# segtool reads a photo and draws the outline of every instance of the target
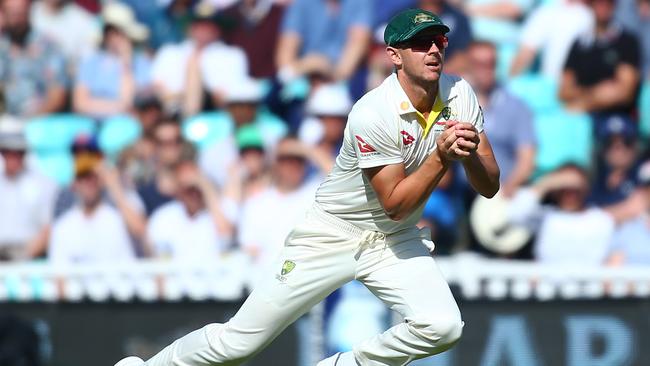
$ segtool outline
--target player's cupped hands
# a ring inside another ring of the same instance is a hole
[[[437,144],[439,151],[444,158],[451,160],[462,160],[470,156],[478,147],[480,140],[478,132],[473,124],[455,121],[447,121],[445,129],[437,138]]]

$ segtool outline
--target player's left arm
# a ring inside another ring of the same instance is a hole
[[[459,138],[458,145],[464,150],[469,151],[469,155],[463,159],[461,161],[469,182],[473,189],[483,196],[490,198],[494,196],[498,191],[500,186],[499,181],[500,171],[486,133],[483,131],[479,133],[474,126],[468,123],[463,123],[465,128],[457,130],[456,133]]]

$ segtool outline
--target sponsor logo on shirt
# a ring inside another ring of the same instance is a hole
[[[371,153],[376,151],[373,147],[364,141],[360,136],[356,135],[355,136],[359,149],[361,153]]]
[[[415,140],[415,138],[406,131],[404,130],[403,130],[399,133],[401,133],[403,141],[404,146],[412,144]]]

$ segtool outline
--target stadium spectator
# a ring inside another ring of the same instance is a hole
[[[237,130],[244,126],[255,125],[261,135],[265,150],[270,151],[275,145],[287,132],[287,128],[283,121],[263,108],[263,91],[261,83],[249,78],[244,78],[230,85],[224,97],[225,103],[225,111],[219,115],[219,121],[213,121],[214,125],[221,126],[227,133],[216,137],[214,142],[201,151],[199,158],[199,165],[208,177],[220,187],[223,187],[227,179],[228,168],[238,159],[236,137]]]
[[[104,188],[115,193],[119,193],[116,198],[126,200],[121,190],[117,173],[104,166],[99,155],[90,153],[84,153],[77,156],[75,160],[75,176],[73,187],[77,202],[74,206],[63,213],[53,224],[49,247],[48,257],[51,262],[57,264],[100,263],[116,263],[133,260],[136,256],[136,252],[130,238],[127,223],[128,219],[120,211],[109,204],[103,196]]]
[[[545,263],[579,265],[601,265],[605,263],[609,250],[610,243],[616,226],[640,213],[644,209],[638,195],[632,195],[626,200],[618,204],[602,207],[589,207],[586,201],[589,191],[589,184],[587,172],[577,165],[567,164],[537,181],[533,186],[520,189],[515,195],[508,210],[508,219],[512,224],[528,228],[537,234],[533,247],[535,259],[540,262]],[[554,204],[548,205],[542,204],[543,200],[549,198]]]
[[[641,40],[642,60],[642,78],[650,79],[650,1],[646,0],[618,0],[615,18],[624,28],[634,33]]]
[[[77,168],[82,167],[85,173],[93,164],[93,174],[90,174],[91,178],[98,178],[102,204],[106,204],[119,213],[129,233],[134,240],[138,254],[145,254],[150,250],[142,245],[146,228],[146,221],[143,204],[134,189],[129,185],[123,172],[121,172],[105,163],[102,153],[94,136],[82,134],[76,137],[71,148],[75,163],[75,178],[77,174]],[[59,192],[55,201],[54,214],[55,221],[74,209],[83,206],[84,202],[79,200],[85,197],[77,192],[76,179],[72,186],[63,188]],[[82,188],[87,186],[82,184]]]
[[[603,122],[598,124],[604,127],[600,140],[604,142],[602,151],[598,153],[596,177],[592,190],[590,201],[594,204],[600,206],[617,203],[627,198],[635,190],[637,173],[637,151],[638,147],[637,134],[637,126],[629,117],[613,115]]]
[[[155,168],[155,163],[156,143],[154,134],[157,126],[162,121],[164,117],[161,104],[155,96],[148,94],[136,98],[134,105],[134,110],[133,115],[139,123],[141,130],[139,138],[130,146],[126,147],[122,154],[129,157],[126,161],[128,165],[129,177],[134,183],[150,181],[154,174]]]
[[[6,112],[10,114],[25,117],[46,114],[62,110],[65,104],[67,82],[65,58],[59,48],[31,26],[29,18],[30,0],[5,0],[0,3],[1,15],[3,26],[0,36],[0,87],[3,91]]]
[[[256,126],[252,125],[240,127],[236,133],[236,141],[239,151],[239,158],[232,163],[228,171],[228,177],[224,189],[224,195],[239,205],[251,197],[263,191],[270,185],[271,181],[269,161],[261,134]]]
[[[208,94],[207,105],[219,107],[223,105],[223,97],[229,87],[248,74],[248,63],[245,53],[238,47],[229,46],[222,42],[222,31],[221,26],[223,19],[210,4],[200,3],[193,8],[191,23],[189,27],[187,39],[179,44],[167,45],[159,49],[155,57],[152,69],[152,75],[154,86],[167,111],[182,111],[184,115],[188,116],[204,109],[204,95]]]
[[[191,263],[203,263],[210,261],[217,260],[221,254],[228,249],[233,232],[232,222],[236,214],[226,204],[213,185],[200,171],[194,160],[194,152],[189,148],[174,168],[174,175],[176,182],[175,199],[161,206],[152,214],[147,230],[148,239],[156,257],[171,259],[177,261]]]
[[[336,81],[345,81],[352,78],[363,60],[370,44],[373,6],[371,0],[295,0],[287,8],[283,21],[276,59],[278,70],[278,78],[284,85],[300,76],[316,76],[321,79]],[[360,84],[351,87],[352,94],[359,97],[365,90],[365,80],[353,81],[352,84]]]
[[[222,11],[223,16],[235,24],[225,34],[225,39],[228,43],[242,48],[245,53],[250,64],[250,75],[255,78],[273,78],[276,73],[275,63],[271,62],[275,55],[281,21],[284,8],[270,0],[243,0]]]
[[[317,88],[309,98],[306,104],[306,111],[309,116],[301,125],[299,132],[300,139],[306,143],[315,146],[335,158],[342,145],[347,116],[351,109],[353,103],[346,88],[340,84],[326,84]]]
[[[560,98],[564,101],[569,109],[590,112],[596,112],[604,114],[617,113],[632,115],[635,110],[639,92],[640,54],[639,45],[637,37],[621,28],[613,19],[615,7],[614,0],[592,0],[591,5],[595,18],[595,28],[586,35],[578,38],[573,44],[569,53],[562,77],[559,94]]]
[[[150,31],[150,35],[147,41],[147,46],[153,49],[157,49],[167,43],[172,43],[180,41],[183,37],[184,29],[181,30],[174,22],[173,11],[169,10],[174,2],[178,3],[180,1],[163,0],[165,1],[153,0],[119,0],[123,3],[129,6],[135,14],[136,18],[146,26]],[[189,4],[186,6],[189,8]]]
[[[516,43],[520,30],[520,25],[519,20],[525,17],[527,13],[535,4],[533,0],[468,0],[463,2],[463,10],[470,18],[472,33],[476,39],[489,41],[498,45],[506,45]]]
[[[96,48],[101,37],[101,31],[97,20],[94,16],[84,9],[70,0],[43,0],[41,1],[34,1],[31,8],[31,23],[36,31],[46,35],[57,44],[64,54],[70,66],[75,67],[80,59]]]
[[[611,252],[608,260],[608,264],[613,266],[628,265],[650,265],[650,160],[644,163],[639,169],[638,180],[640,190],[642,193],[640,198],[644,200],[645,210],[640,215],[624,223],[615,233],[612,242]]]
[[[285,238],[295,223],[302,219],[323,177],[328,173],[333,163],[315,154],[315,150],[304,145],[295,138],[287,137],[279,142],[274,154],[272,184],[261,192],[245,201],[238,224],[238,241],[240,245],[252,258],[258,270],[262,270],[266,266],[275,258],[283,244]],[[311,161],[319,170],[319,174],[307,176],[308,165]]]
[[[172,200],[175,189],[175,182],[173,169],[181,157],[184,146],[179,124],[174,118],[166,117],[160,123],[156,125],[152,132],[154,145],[153,155],[151,160],[143,159],[139,165],[147,167],[145,169],[152,173],[136,181],[137,187],[137,191],[144,204],[147,215],[149,216],[159,207]]]
[[[148,37],[148,31],[146,27],[136,21],[133,13],[126,5],[116,2],[110,2],[103,8],[102,15],[104,20],[103,37],[100,49],[83,60],[80,65],[75,84],[73,98],[73,107],[76,112],[94,117],[98,119],[131,111],[137,93],[145,90],[150,84],[150,62],[147,56],[135,48],[137,43],[143,42]]]
[[[42,255],[45,249],[50,226],[52,207],[54,201],[55,185],[26,166],[26,155],[28,148],[23,131],[23,122],[8,116],[3,116],[0,120],[0,154],[2,162],[0,169],[0,260],[23,260]]]
[[[532,11],[523,24],[519,41],[519,47],[510,69],[510,76],[518,75],[529,69],[534,62],[536,57],[540,55],[540,74],[553,80],[559,81],[569,52],[572,45],[578,36],[586,34],[592,30],[594,26],[593,14],[590,8],[585,4],[586,0],[560,0],[544,4]],[[552,28],[548,24],[553,24]]]
[[[484,126],[490,138],[491,145],[500,167],[501,193],[507,197],[511,197],[519,187],[530,179],[535,167],[535,154],[536,138],[533,124],[532,113],[522,100],[512,94],[504,87],[497,83],[496,76],[497,53],[494,45],[487,42],[474,42],[470,47],[468,53],[468,65],[466,77],[475,90],[480,104],[483,108],[485,122]]]

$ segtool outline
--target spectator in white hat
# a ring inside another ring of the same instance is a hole
[[[226,94],[224,94],[225,110],[213,124],[222,126],[225,133],[218,137],[205,149],[200,153],[199,164],[204,172],[219,186],[223,186],[226,180],[228,168],[239,158],[235,135],[238,130],[245,126],[255,126],[261,135],[265,150],[271,150],[282,137],[286,135],[288,129],[283,121],[263,108],[262,104],[264,97],[263,85],[259,81],[249,78],[243,78],[230,85]]]
[[[137,92],[144,92],[151,84],[150,69],[150,59],[142,52],[137,50],[136,46],[147,39],[149,31],[145,26],[137,22],[131,8],[119,2],[110,2],[104,6],[102,13],[104,22],[103,37],[100,49],[82,61],[78,70],[73,97],[73,107],[76,112],[99,118],[129,112],[133,106]]]
[[[316,89],[314,93],[309,98],[306,105],[306,111],[309,117],[304,121],[300,128],[299,133],[300,139],[309,144],[317,146],[333,156],[336,156],[341,146],[348,113],[350,112],[353,104],[346,87],[341,84],[325,84]]]
[[[27,168],[25,158],[28,148],[23,132],[23,122],[4,115],[0,120],[0,152],[3,168],[0,168],[0,260],[17,260],[35,257],[43,253],[46,246],[56,186],[39,174]]]

